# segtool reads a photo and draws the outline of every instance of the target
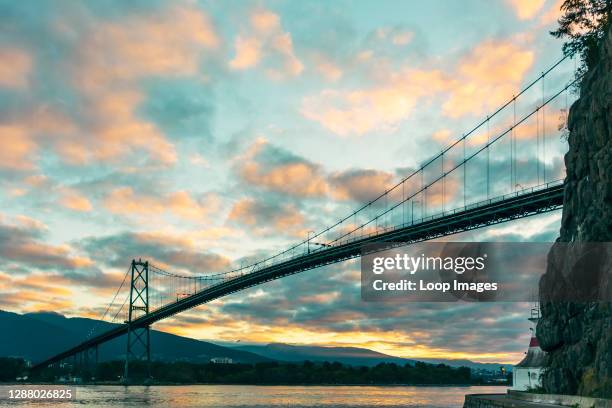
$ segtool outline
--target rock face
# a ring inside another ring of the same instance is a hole
[[[562,222],[558,242],[569,243],[570,251],[561,251],[553,247],[548,258],[547,272],[540,281],[540,297],[542,316],[537,328],[537,336],[542,348],[548,352],[547,367],[543,376],[543,386],[547,392],[558,394],[573,394],[598,397],[612,398],[612,302],[573,302],[553,301],[558,294],[580,291],[587,295],[609,296],[611,285],[612,258],[609,253],[607,259],[599,270],[587,273],[579,264],[590,257],[582,242],[612,242],[612,26],[601,50],[600,60],[596,66],[588,72],[582,82],[580,99],[575,102],[571,108],[569,118],[569,151],[565,157],[567,173]]]

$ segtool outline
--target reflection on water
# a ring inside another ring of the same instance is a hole
[[[196,385],[192,386],[133,386],[129,387],[117,386],[82,386],[77,388],[77,400],[58,403],[41,402],[35,403],[31,402],[14,403],[9,406],[90,407],[94,408],[113,407],[200,407],[206,408],[219,407],[329,407],[462,407],[465,394],[482,393],[506,393],[506,387],[406,387],[402,386],[392,387],[360,386],[256,386],[224,385]]]

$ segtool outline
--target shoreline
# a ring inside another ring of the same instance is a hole
[[[16,386],[21,385],[26,386],[47,385],[60,386],[58,385],[73,386],[194,386],[198,385],[221,386],[264,386],[268,387],[273,386],[285,387],[289,386],[304,387],[335,387],[339,386],[354,387],[427,387],[463,387],[467,388],[476,386],[495,387],[511,387],[506,384],[412,384],[408,383],[404,384],[370,384],[366,383],[358,384],[354,384],[336,383],[332,384],[328,383],[314,384],[310,383],[298,384],[284,384],[280,383],[268,384],[238,383],[186,383],[164,382],[154,382],[150,383],[142,382],[135,382],[127,384],[120,382],[94,382],[80,383],[58,382],[12,382],[10,383],[0,383],[0,386]]]

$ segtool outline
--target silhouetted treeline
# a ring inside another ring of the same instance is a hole
[[[25,375],[27,371],[26,363],[23,359],[19,358],[4,357],[0,357],[0,382],[10,382],[15,381],[16,377],[21,377]]]
[[[163,362],[152,362],[150,367],[152,380],[156,382],[181,383],[243,384],[281,384],[285,385],[296,384],[476,384],[479,380],[471,378],[471,369],[466,367],[454,368],[442,364],[436,365],[418,362],[414,365],[399,365],[392,363],[382,363],[372,367],[354,367],[335,362],[314,363],[307,361],[303,363],[280,363],[274,362],[250,364],[225,364],[178,362],[167,363]],[[48,369],[38,375],[37,379],[50,381],[70,373],[88,381],[92,375],[96,381],[118,381],[123,374],[124,365],[122,361],[99,363],[94,373],[93,367],[86,371],[73,370],[69,367],[54,370]],[[146,365],[136,362],[130,365],[130,378],[146,378]]]

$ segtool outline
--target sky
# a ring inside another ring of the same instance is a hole
[[[0,309],[21,313],[48,310],[72,316],[102,317],[132,258],[144,258],[166,269],[193,276],[224,271],[279,250],[318,231],[386,189],[470,129],[561,57],[561,42],[548,35],[559,15],[560,0],[436,1],[421,2],[367,1],[110,1],[80,2],[60,1],[0,2]],[[274,281],[215,301],[156,324],[154,328],[191,337],[222,342],[345,345],[364,347],[403,357],[443,357],[510,363],[519,361],[528,342],[528,304],[372,304],[360,300],[359,262],[349,261]],[[567,147],[557,126],[574,95],[564,95],[542,116],[527,122],[518,134],[521,162],[516,187],[538,184],[531,173],[519,173],[540,163],[550,181],[564,177],[562,154]],[[452,240],[553,241],[559,231],[560,211],[447,238]],[[525,113],[572,75],[572,62],[548,78],[543,91],[535,88],[518,110]],[[508,181],[508,149],[493,152],[492,179]],[[547,133],[547,153],[529,156],[539,129]],[[483,172],[475,168],[469,179],[479,181],[467,190],[471,201],[477,200]],[[463,201],[459,185],[449,182],[450,207]],[[504,129],[506,117],[487,126],[490,133]],[[509,182],[501,181],[492,188],[502,194]],[[469,148],[476,148],[487,135],[481,132]]]

